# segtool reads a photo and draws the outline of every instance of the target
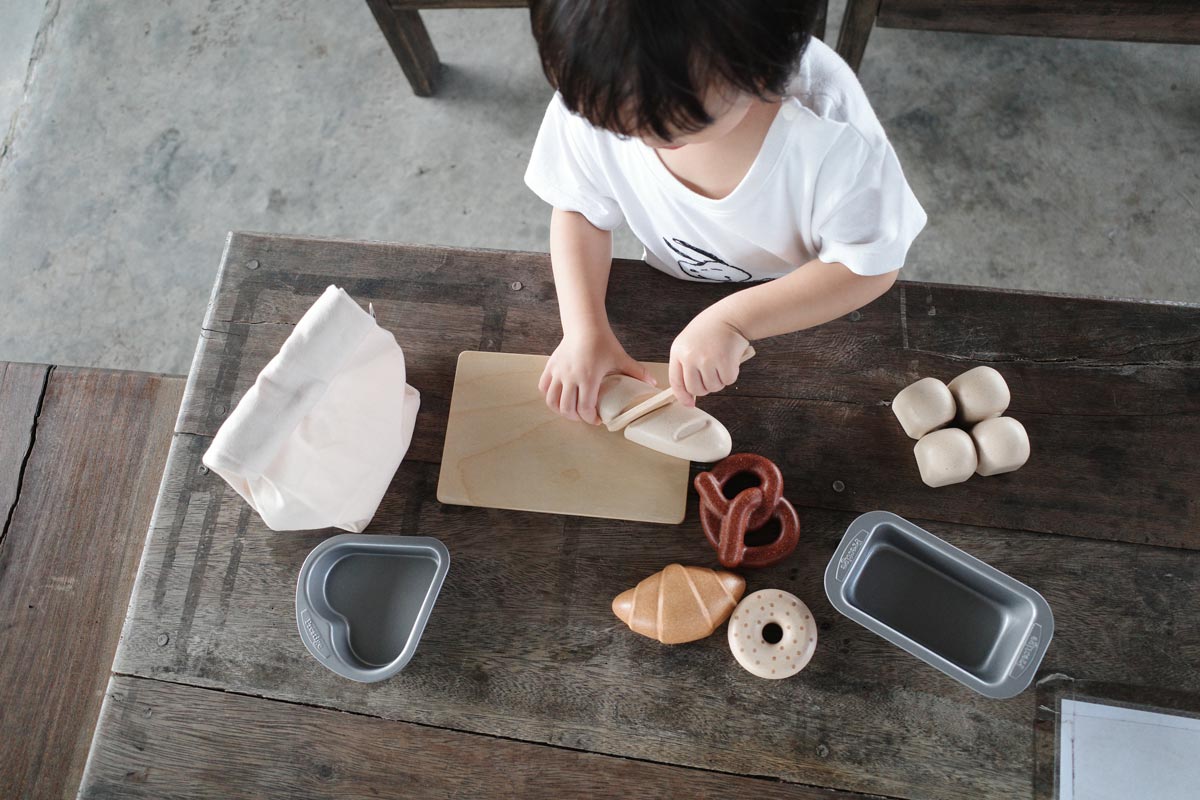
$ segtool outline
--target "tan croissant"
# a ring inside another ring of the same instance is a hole
[[[612,611],[634,631],[667,644],[677,644],[697,640],[708,636],[727,620],[745,591],[745,580],[736,574],[699,567],[671,564],[640,582],[637,586],[618,595],[612,602]]]

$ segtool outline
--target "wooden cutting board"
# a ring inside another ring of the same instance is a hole
[[[443,503],[675,524],[684,519],[690,463],[642,447],[603,427],[565,420],[549,410],[537,385],[547,356],[467,351],[459,355],[436,497]],[[667,364],[646,363],[661,387],[668,384]]]

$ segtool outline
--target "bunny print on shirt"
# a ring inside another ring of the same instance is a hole
[[[718,282],[746,282],[752,279],[751,273],[730,264],[713,254],[705,251],[678,238],[668,240],[664,237],[663,242],[675,253],[681,257],[676,263],[685,274],[693,278]],[[689,254],[685,249],[695,254]]]

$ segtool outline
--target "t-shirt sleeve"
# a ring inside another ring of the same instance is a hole
[[[848,125],[823,161],[815,183],[812,228],[818,257],[827,263],[840,262],[856,273],[865,276],[883,274],[903,267],[909,247],[927,222],[927,216],[906,180],[893,147],[882,134],[874,144]]]
[[[595,147],[596,132],[581,118],[576,117],[567,110],[556,92],[548,108],[537,137],[525,175],[525,183],[543,200],[558,209],[581,213],[597,228],[611,230],[622,224],[623,215],[618,204],[604,189],[605,182],[599,169],[597,153],[588,151]]]

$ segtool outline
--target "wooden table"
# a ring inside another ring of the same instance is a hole
[[[676,527],[440,505],[435,490],[456,357],[467,349],[546,353],[558,342],[559,323],[547,255],[234,234],[228,244],[187,389],[128,621],[82,791],[82,797],[352,797],[403,796],[627,797],[678,796],[985,798],[1047,797],[1052,790],[1055,699],[1068,694],[1200,709],[1200,309],[1193,306],[1123,302],[903,283],[868,307],[819,328],[762,342],[736,387],[701,403],[729,425],[737,448],[763,453],[780,463],[803,525],[801,546],[791,561],[747,575],[750,589],[782,588],[804,598],[818,619],[821,640],[813,663],[793,680],[757,680],[735,665],[722,635],[670,648],[629,632],[608,609],[612,596],[670,562],[715,565],[698,526],[694,495],[684,524]],[[370,531],[437,536],[453,554],[449,575],[413,662],[395,679],[367,686],[338,678],[305,653],[294,622],[294,583],[305,554],[334,531],[274,534],[200,459],[215,431],[312,301],[332,282],[375,310],[406,351],[410,382],[423,393],[415,438]],[[987,701],[834,612],[822,592],[822,571],[849,521],[861,511],[883,508],[901,514],[1043,592],[1055,612],[1057,632],[1034,687],[1010,701]],[[947,379],[981,362],[999,367],[1013,387],[1012,413],[1029,429],[1035,455],[1022,471],[932,491],[920,483],[908,441],[887,405],[898,389],[922,375]],[[636,263],[617,262],[608,292],[614,330],[636,358],[665,361],[673,336],[693,314],[722,295],[722,287],[681,283]]]

